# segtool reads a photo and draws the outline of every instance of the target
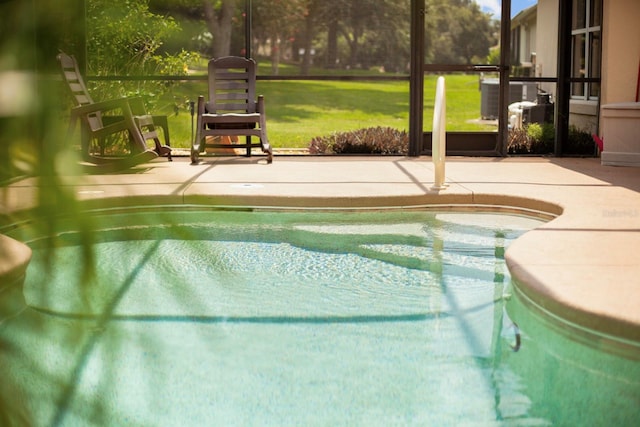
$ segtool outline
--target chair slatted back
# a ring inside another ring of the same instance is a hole
[[[208,65],[209,87],[209,101],[206,106],[207,112],[218,114],[230,113],[243,114],[256,112],[256,65],[255,60],[238,57],[222,57],[210,60]]]
[[[76,106],[80,106],[84,105],[93,104],[94,102],[90,96],[78,67],[77,61],[74,57],[62,52],[57,57],[61,66],[62,76],[67,85],[71,96]],[[101,113],[99,112],[86,117],[89,127],[93,130],[99,129],[103,127]]]
[[[78,68],[77,62],[75,58],[64,53],[59,53],[58,58],[62,68],[62,74],[64,79],[68,85],[71,94],[77,106],[80,105],[85,105],[93,103],[93,101],[90,96]]]

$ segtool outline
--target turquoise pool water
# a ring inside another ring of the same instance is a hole
[[[416,211],[356,212],[204,211],[109,212],[96,215],[88,253],[84,236],[75,232],[74,220],[60,223],[61,230],[54,239],[40,239],[37,229],[21,228],[11,232],[35,248],[24,287],[3,290],[0,323],[0,369],[6,373],[0,397],[8,420],[24,418],[36,425],[634,425],[639,419],[640,375],[637,353],[632,350],[615,351],[576,337],[532,311],[513,289],[502,257],[510,242],[542,221],[528,217],[504,214]]]

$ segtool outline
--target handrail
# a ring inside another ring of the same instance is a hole
[[[445,78],[441,76],[437,79],[433,121],[432,144],[432,160],[434,164],[434,181],[433,190],[442,190],[446,188],[445,179],[446,134],[446,108],[445,85]]]

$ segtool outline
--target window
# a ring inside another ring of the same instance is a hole
[[[602,0],[573,0],[572,27],[572,78],[600,78],[601,66],[601,34]],[[593,82],[573,82],[571,89],[572,98],[585,99],[597,99],[600,94],[600,84]]]
[[[520,26],[518,26],[511,30],[511,56],[510,60],[512,65],[520,65]]]

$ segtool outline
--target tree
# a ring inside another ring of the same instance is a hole
[[[326,16],[326,0],[307,0],[306,3],[304,13],[304,26],[301,46],[303,50],[303,55],[301,63],[301,75],[308,75],[310,69],[312,58],[311,54],[313,49],[313,42],[319,27],[320,27],[325,20]]]
[[[348,62],[350,67],[354,68],[361,65],[360,48],[365,39],[366,30],[375,26],[378,20],[380,10],[383,9],[387,2],[376,0],[354,0],[356,1],[341,0],[338,4],[338,11],[340,18],[338,30],[347,42],[350,52],[349,60]]]
[[[458,8],[457,20],[453,21],[457,24],[455,33],[453,36],[454,43],[457,47],[459,57],[463,59],[466,64],[471,64],[474,57],[479,58],[484,58],[488,55],[491,44],[490,38],[491,34],[491,20],[488,14],[482,13],[477,3],[469,1]]]
[[[157,52],[165,40],[181,29],[173,18],[154,14],[149,9],[147,0],[88,0],[87,5],[87,68],[91,74],[102,76],[108,75],[139,76],[159,74],[176,75],[185,74],[191,54],[185,51],[172,55],[162,55]],[[160,94],[168,88],[164,82],[141,80],[124,85],[120,82],[97,82],[93,90],[99,100],[116,96]]]
[[[425,22],[426,26],[425,30],[426,56],[428,62],[456,64],[471,64],[475,58],[484,58],[489,54],[489,49],[495,42],[493,35],[495,27],[490,14],[482,12],[477,4],[471,0],[429,0]]]
[[[203,0],[204,13],[209,31],[213,36],[213,57],[229,56],[231,49],[231,40],[233,19],[236,12],[236,0],[222,0],[216,1],[217,5],[211,0]]]
[[[403,0],[387,2],[384,6],[381,16],[377,20],[377,22],[370,31],[370,35],[367,39],[367,46],[369,47],[366,52],[368,58],[375,58],[377,64],[382,64],[384,71],[395,72],[402,72],[408,69],[410,58],[410,46],[411,42],[410,27],[411,16],[410,15],[410,0]]]
[[[338,61],[337,49],[338,45],[338,36],[342,36],[348,47],[348,55],[345,61],[350,68],[364,68],[385,62],[393,69],[403,68],[409,58],[409,38],[410,22],[409,17],[410,5],[408,0],[327,0],[325,12],[327,35],[327,64],[332,65]]]
[[[301,28],[305,19],[305,13],[308,11],[307,6],[307,0],[264,0],[253,3],[253,27],[254,35],[264,43],[268,43],[273,75],[277,74],[284,47],[289,47],[286,43],[295,41],[296,34],[302,33]]]
[[[330,68],[340,64],[353,68],[368,68],[380,65],[382,70],[396,72],[406,71],[410,55],[410,0],[253,0],[252,5],[252,56],[269,55],[273,73],[277,74],[282,59],[299,62],[301,75],[308,74],[313,60],[312,52]],[[474,0],[426,0],[427,10],[425,32],[427,61],[441,63],[471,63],[487,56],[490,46],[495,44],[495,23],[489,14],[482,12]],[[149,0],[155,11],[173,16],[181,21],[196,23],[190,35],[174,42],[176,47],[190,43],[196,30],[200,36],[208,31],[211,35],[206,52],[218,56],[241,53],[241,47],[245,45],[243,22],[244,2],[239,0]]]
[[[154,56],[157,50],[162,44],[164,39],[180,29],[173,18],[155,15],[148,10],[148,0],[88,0],[87,25],[88,31],[87,40],[89,56],[88,66],[91,71],[98,75],[114,74],[118,75],[145,74],[157,72],[158,68],[158,58]]]
[[[240,54],[240,46],[244,46],[244,31],[243,27],[244,23],[244,1],[234,0],[149,0],[151,10],[159,14],[164,14],[178,20],[185,28],[180,36],[171,41],[174,46],[174,51],[178,47],[190,46],[208,56],[218,57],[233,54]]]

